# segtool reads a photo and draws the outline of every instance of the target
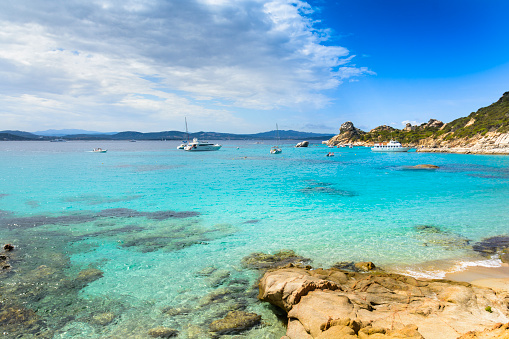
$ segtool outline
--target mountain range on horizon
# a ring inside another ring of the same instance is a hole
[[[271,139],[276,138],[276,130],[252,134],[238,134],[210,132],[203,132],[189,133],[178,131],[173,131],[151,132],[145,133],[134,131],[112,132],[107,133],[81,130],[77,129],[64,129],[62,130],[50,130],[34,132],[32,133],[23,131],[9,130],[0,131],[0,140],[51,140],[57,138],[62,138],[68,140],[182,140],[196,138],[200,139],[219,140]],[[303,132],[291,130],[279,130],[279,137],[283,139],[308,139],[312,140],[323,139],[327,139],[333,136],[333,134],[324,134],[308,132]]]

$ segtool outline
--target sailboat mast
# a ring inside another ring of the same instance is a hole
[[[278,125],[276,122],[276,127],[277,143],[277,147],[279,147],[280,138],[279,137]]]
[[[186,135],[187,137],[187,142],[189,142],[189,136],[187,124],[187,120],[185,116]]]

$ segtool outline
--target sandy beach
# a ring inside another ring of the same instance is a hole
[[[445,279],[457,281],[467,282],[477,286],[491,288],[498,291],[503,290],[509,292],[509,264],[503,264],[499,267],[493,267],[473,266],[463,271],[446,274]]]

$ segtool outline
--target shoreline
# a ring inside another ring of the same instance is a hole
[[[416,147],[416,152],[421,153],[439,153],[462,154],[467,154],[490,155],[509,155],[509,148],[478,148],[470,147],[472,148],[467,147],[451,148],[432,148],[424,147],[420,148]]]
[[[504,291],[509,292],[509,264],[503,263],[498,267],[474,266],[467,267],[466,269],[461,271],[448,273],[445,275],[445,279],[460,282],[466,282],[476,286],[490,288],[496,291]]]

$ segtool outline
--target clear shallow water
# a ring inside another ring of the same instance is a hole
[[[241,259],[254,252],[274,253],[282,249],[291,249],[301,256],[311,258],[313,267],[328,267],[339,261],[369,261],[392,270],[428,276],[439,276],[445,271],[469,264],[496,265],[499,261],[478,257],[468,245],[484,238],[508,234],[509,207],[509,157],[419,153],[385,154],[371,153],[368,148],[334,149],[335,157],[324,157],[331,149],[321,145],[312,145],[308,148],[293,148],[293,141],[283,146],[283,154],[270,155],[271,140],[258,145],[253,141],[225,141],[220,151],[196,153],[177,150],[178,141],[102,142],[0,142],[0,243],[14,243],[18,249],[9,274],[2,277],[2,296],[12,293],[12,300],[34,311],[44,320],[40,327],[27,327],[26,333],[40,333],[46,328],[48,338],[133,336],[147,337],[148,328],[166,326],[178,329],[181,337],[207,337],[206,328],[210,322],[221,317],[240,302],[245,310],[263,315],[264,326],[245,333],[246,338],[279,337],[285,331],[268,306],[256,301],[254,283],[258,273],[242,268]],[[102,276],[76,283],[76,277],[82,272],[93,272],[102,271]],[[403,166],[430,164],[441,166],[439,170],[406,170]],[[36,294],[30,287],[19,289],[21,282],[43,285]],[[217,296],[226,287],[230,293],[211,303],[211,294]],[[96,147],[108,148],[108,154],[86,152]],[[97,320],[100,314],[109,314],[110,322]],[[209,266],[217,270],[210,275],[202,274]],[[421,225],[433,226],[432,233]]]

